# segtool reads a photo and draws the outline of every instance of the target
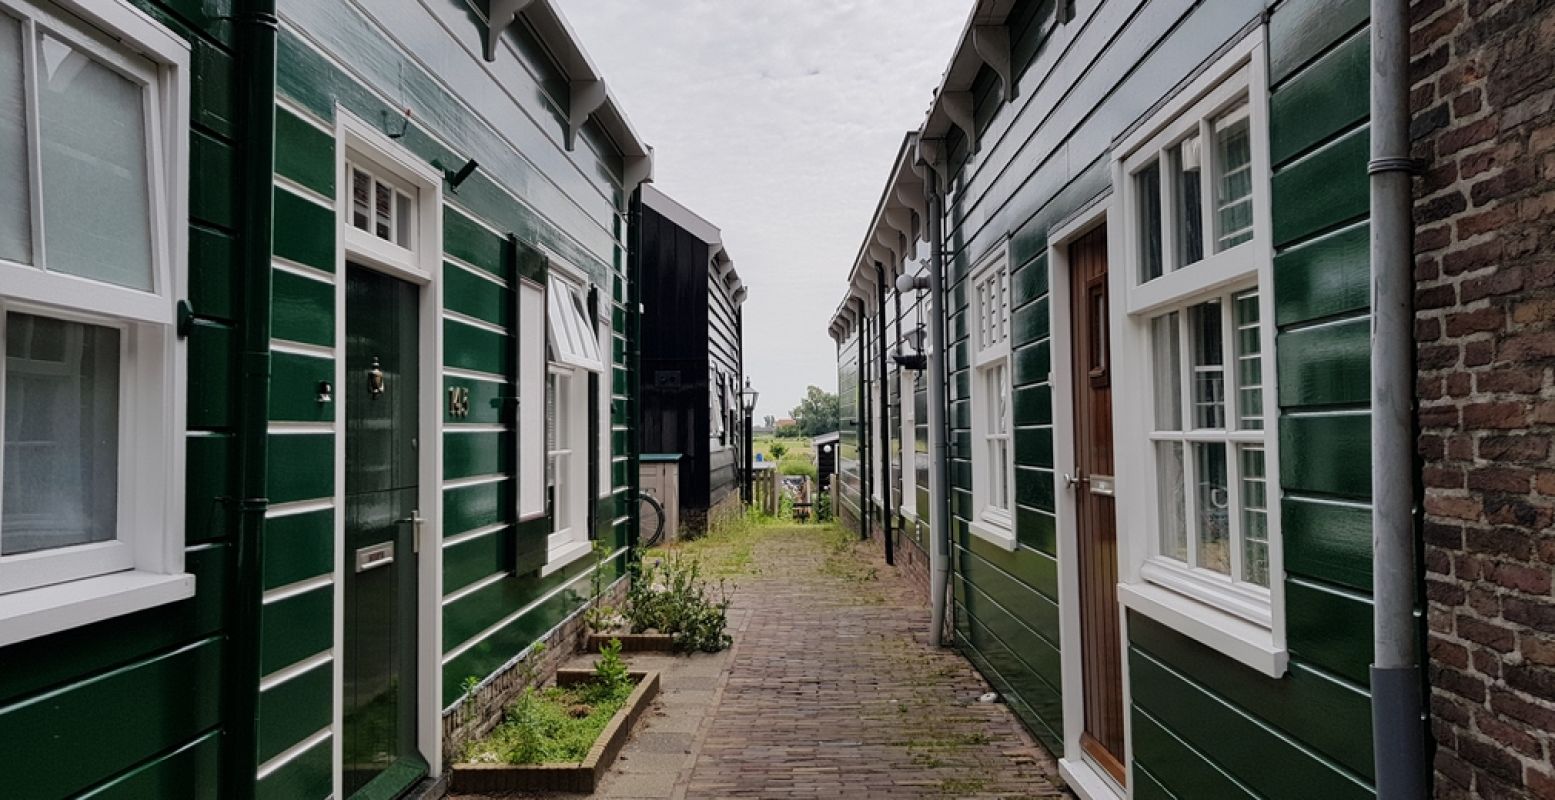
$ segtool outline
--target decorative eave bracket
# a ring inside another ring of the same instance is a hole
[[[1014,81],[1009,28],[1003,25],[982,25],[973,27],[971,39],[974,50],[982,61],[1000,77],[1005,103],[1013,101],[1017,95],[1017,87]]]
[[[626,156],[623,161],[623,190],[628,195],[644,183],[652,183],[654,178],[653,150],[650,146],[646,154],[638,156]]]
[[[607,90],[603,79],[570,81],[569,117],[565,148],[569,153],[575,149],[578,134],[593,113],[603,106],[607,98]]]
[[[945,92],[940,97],[940,105],[949,119],[962,133],[967,140],[969,151],[976,153],[978,143],[974,112],[974,95],[968,91]]]
[[[516,20],[517,15],[530,5],[534,0],[491,0],[488,7],[486,39],[484,45],[484,57],[487,62],[495,62],[497,45],[503,32]]]

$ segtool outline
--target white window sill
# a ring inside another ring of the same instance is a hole
[[[592,552],[592,542],[586,541],[574,541],[550,550],[545,566],[541,568],[539,574],[542,578],[557,572],[588,555]]]
[[[195,594],[195,577],[190,574],[162,574],[132,570],[0,595],[0,647],[189,598]]]
[[[905,519],[915,522],[919,520],[915,509],[904,506],[899,508],[899,514]]]
[[[968,522],[968,528],[973,534],[990,542],[1010,552],[1014,552],[1017,548],[1017,540],[1012,528],[985,520],[973,520]]]
[[[1285,674],[1288,660],[1288,649],[1276,645],[1272,630],[1172,591],[1146,583],[1119,584],[1119,597],[1124,607],[1144,615],[1229,657],[1270,677],[1279,678]]]

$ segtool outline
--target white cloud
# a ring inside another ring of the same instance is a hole
[[[639,133],[656,149],[656,186],[719,226],[751,295],[745,306],[747,372],[761,395],[757,416],[786,416],[811,383],[836,391],[835,347],[826,332],[904,132],[919,125],[970,9],[968,0],[571,0],[564,11]]]

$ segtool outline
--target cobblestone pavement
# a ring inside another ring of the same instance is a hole
[[[928,612],[921,593],[879,560],[879,551],[852,544],[851,537],[828,527],[763,527],[735,545],[742,553],[704,552],[710,562],[730,567],[737,585],[731,617],[735,646],[721,655],[633,657],[634,667],[662,670],[662,694],[595,796],[610,798],[1007,798],[1064,798],[1053,759],[1028,737],[1005,705],[977,701],[989,689],[964,658],[927,645]]]

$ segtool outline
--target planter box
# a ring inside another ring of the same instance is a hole
[[[637,680],[637,685],[625,704],[610,720],[582,762],[575,764],[512,765],[506,764],[455,764],[451,771],[451,789],[456,792],[487,794],[518,791],[557,791],[593,794],[599,782],[626,742],[632,729],[659,691],[659,673],[632,671],[631,676]],[[590,681],[595,674],[589,669],[561,669],[556,674],[556,685],[567,686]]]
[[[613,639],[618,639],[621,643],[623,653],[644,652],[672,652],[674,648],[673,638],[670,634],[652,633],[608,633],[604,634],[592,633],[587,636],[586,648],[587,652],[599,652],[602,645]]]

